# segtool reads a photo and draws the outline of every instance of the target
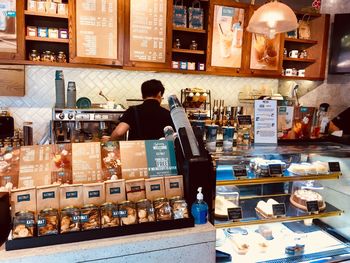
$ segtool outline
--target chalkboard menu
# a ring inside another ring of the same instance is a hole
[[[133,61],[154,62],[163,63],[165,62],[166,42],[166,26],[167,0],[130,0],[130,60]]]
[[[76,39],[77,47],[77,56],[80,57],[114,59],[118,59],[118,47],[117,26],[118,22],[117,17],[117,4],[118,0],[106,0],[102,1],[86,0],[76,1],[76,27],[77,35]]]

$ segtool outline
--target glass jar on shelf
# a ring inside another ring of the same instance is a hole
[[[61,212],[60,229],[60,233],[63,233],[80,231],[80,209],[76,207],[70,206],[69,207],[65,207]]]
[[[80,218],[81,222],[81,229],[84,230],[96,229],[100,228],[100,216],[99,209],[96,205],[92,204],[88,204],[81,208],[81,214]]]
[[[181,44],[180,39],[177,38],[174,43],[173,47],[179,49],[181,48]]]
[[[31,50],[29,53],[29,60],[32,61],[40,61],[40,55],[38,51],[36,50]]]
[[[44,51],[41,55],[41,61],[44,62],[51,62],[51,51]]]
[[[172,218],[171,208],[169,202],[166,198],[159,198],[154,201],[154,207],[156,216],[156,220],[158,221],[171,220]]]
[[[50,235],[54,234],[58,234],[59,217],[58,210],[56,209],[50,208],[46,208],[48,209],[41,210],[38,215],[37,227],[38,229],[38,236]]]
[[[122,225],[127,225],[136,224],[137,222],[137,212],[135,203],[134,203],[130,201],[124,201],[119,204],[119,217],[120,215]]]
[[[189,48],[191,50],[197,50],[198,49],[198,45],[196,41],[194,40],[192,40],[192,41]]]
[[[118,226],[120,225],[119,214],[117,205],[111,202],[107,202],[101,205],[101,227],[104,228]]]
[[[150,200],[146,199],[142,199],[137,202],[137,206],[138,220],[139,223],[149,222],[153,222],[155,221],[155,217],[154,210],[153,206]]]
[[[30,211],[20,211],[15,214],[15,215],[13,223],[13,228],[12,235],[13,239],[31,237],[33,237],[34,233],[34,222],[35,224],[34,217],[34,212]]]
[[[60,63],[66,63],[67,61],[66,55],[63,51],[59,51],[58,55],[57,56],[57,62]]]

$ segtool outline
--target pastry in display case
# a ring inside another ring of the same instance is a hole
[[[239,190],[237,187],[233,186],[220,186],[216,187],[215,208],[215,218],[219,220],[221,219],[226,220],[227,220],[228,216],[228,209],[230,208],[234,208],[239,206]]]
[[[309,202],[313,201],[317,201],[318,206],[318,210],[321,211],[325,209],[326,208],[326,204],[321,194],[317,192],[317,189],[321,189],[323,188],[319,186],[315,186],[315,181],[299,181],[293,183],[292,192],[290,199],[291,204],[300,209],[307,211],[309,210],[307,204]]]
[[[255,209],[259,214],[265,218],[271,218],[276,217],[273,212],[273,205],[275,205],[279,203],[275,200],[271,198],[269,198],[266,202],[262,200],[260,200],[255,208]]]

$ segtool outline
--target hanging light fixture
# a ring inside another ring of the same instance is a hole
[[[296,16],[292,9],[288,6],[275,0],[274,0],[258,8],[254,13],[249,22],[247,29],[250,32],[255,33],[262,34],[270,38],[274,38],[275,34],[292,31],[298,28],[298,24]]]

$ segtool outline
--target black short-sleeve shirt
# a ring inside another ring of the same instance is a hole
[[[170,114],[169,110],[161,107],[158,101],[153,99],[147,99],[142,104],[128,108],[125,113],[121,116],[120,121],[126,123],[130,126],[128,140],[145,140],[158,139],[165,136],[163,130],[165,126],[170,126],[174,127]],[[139,126],[137,124],[136,119],[137,115],[139,122]],[[137,114],[135,114],[135,107],[137,111]],[[137,131],[137,127],[139,127],[139,131]]]

